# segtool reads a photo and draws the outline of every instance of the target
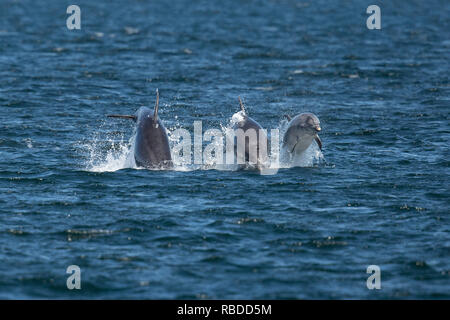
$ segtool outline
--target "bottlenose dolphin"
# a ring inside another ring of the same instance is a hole
[[[249,117],[239,96],[238,98],[240,105],[241,111],[234,114],[233,117],[234,124],[232,128],[235,134],[234,141],[234,152],[239,164],[248,163],[252,165],[256,165],[258,168],[266,162],[267,150],[267,136],[260,124],[250,117]],[[241,129],[240,133],[244,135],[243,139],[239,139],[239,129]],[[241,145],[245,142],[245,146]]]
[[[154,112],[146,107],[139,108],[134,115],[107,115],[110,117],[131,119],[136,122],[136,134],[134,146],[134,154],[136,166],[154,169],[157,168],[169,168],[173,166],[168,137],[166,129],[158,116],[159,98],[159,92],[157,88],[156,93],[156,102]]]
[[[319,119],[312,113],[303,113],[298,115],[291,119],[291,116],[285,116],[289,119],[288,127],[284,135],[283,140],[283,146],[291,155],[300,154],[306,150],[311,144],[314,139],[321,150],[322,148],[322,143],[318,135],[321,130],[320,123]]]

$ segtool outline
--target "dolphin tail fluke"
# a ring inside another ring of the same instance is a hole
[[[134,115],[121,115],[113,114],[111,115],[107,115],[107,117],[114,118],[133,119],[132,120],[136,121],[137,117]]]
[[[244,105],[239,95],[238,98],[239,102],[241,110],[241,111],[245,113],[245,110]]]
[[[155,125],[156,124],[158,120],[158,116],[159,100],[159,91],[160,90],[156,89],[156,102],[154,111],[154,115],[153,120]]]

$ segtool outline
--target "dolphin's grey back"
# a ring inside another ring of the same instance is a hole
[[[300,137],[297,132],[301,130],[301,121],[302,123],[300,116],[302,115],[297,115],[289,121],[288,128],[285,133],[283,137],[283,145],[288,147],[288,148],[291,152],[293,148],[297,142]]]
[[[261,125],[250,117],[244,114],[242,120],[234,124],[233,128],[234,130],[241,129],[245,132],[250,129],[252,129],[255,131],[257,138],[256,153],[257,151],[256,157],[259,158],[260,152],[260,144],[264,141],[260,141],[260,130],[262,130]],[[242,157],[245,158],[245,161],[249,161],[250,155],[249,155],[251,148],[246,138],[245,145],[245,155],[237,155],[238,150],[237,145],[237,139],[235,136],[234,141],[235,156],[238,158]],[[267,138],[265,142],[267,143]]]
[[[233,129],[242,129],[245,131],[249,129],[253,129],[257,131],[261,129],[262,129],[261,125],[254,120],[250,117],[246,115],[244,115],[243,118],[243,120],[238,122],[235,125],[234,123]]]
[[[170,151],[169,142],[165,127],[159,119],[154,123],[153,113],[149,108],[141,107],[137,113],[137,128],[134,153],[136,163],[138,166],[149,167],[163,167],[172,166],[172,160]]]

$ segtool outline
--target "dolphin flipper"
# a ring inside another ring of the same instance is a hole
[[[134,115],[121,115],[113,114],[111,115],[107,115],[107,117],[114,118],[133,119],[132,120],[136,121],[137,119],[138,118]]]
[[[320,149],[321,151],[322,149],[322,143],[320,137],[317,135],[316,134],[314,138],[317,144]]]

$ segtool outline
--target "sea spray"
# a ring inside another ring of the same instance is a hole
[[[228,159],[234,153],[227,152],[227,135],[231,134],[233,126],[241,115],[241,111],[235,113],[226,125],[221,125],[220,129],[209,128],[203,131],[197,127],[196,138],[193,143],[202,144],[196,147],[192,145],[193,134],[178,124],[167,129],[174,166],[171,170],[180,171],[205,170],[238,170],[239,168],[254,169],[252,165],[240,166]],[[135,129],[129,141],[124,138],[125,132],[106,133],[102,128],[93,135],[93,139],[85,145],[88,155],[85,167],[87,171],[98,172],[109,172],[127,168],[137,168],[134,158]],[[282,147],[282,138],[287,128],[288,122],[282,119],[277,128],[269,130],[270,134],[266,160],[262,167],[261,173],[266,175],[275,174],[281,168],[316,166],[325,161],[322,153],[314,141],[301,155],[293,156]],[[197,163],[193,163],[194,149],[197,153]]]

